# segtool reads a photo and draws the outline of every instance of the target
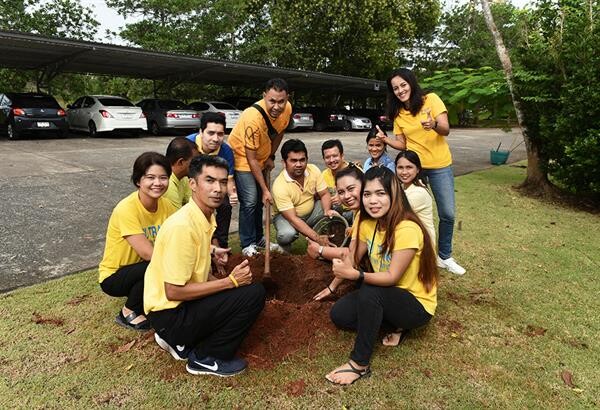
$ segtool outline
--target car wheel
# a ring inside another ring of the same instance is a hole
[[[7,131],[8,139],[11,140],[15,140],[19,139],[20,135],[20,133],[14,128],[13,124],[9,123],[7,127]]]
[[[97,129],[95,123],[92,121],[90,121],[88,125],[88,130],[90,137],[96,137],[97,135]]]
[[[343,130],[346,131],[351,131],[352,129],[352,125],[350,121],[345,121],[343,124]]]
[[[160,135],[160,128],[157,123],[158,122],[152,122],[150,126],[150,130],[152,134],[152,135],[156,136]]]

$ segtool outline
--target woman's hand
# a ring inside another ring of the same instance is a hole
[[[438,122],[434,120],[431,115],[431,110],[427,109],[425,112],[427,115],[425,120],[420,121],[423,128],[427,131],[433,130],[436,126]]]
[[[376,138],[381,142],[385,144],[387,144],[389,140],[389,138],[386,134],[379,126],[380,125],[376,125],[376,130],[377,128],[378,132],[376,135]]]
[[[333,264],[333,272],[336,278],[351,280],[355,280],[358,279],[359,275],[358,271],[354,268],[351,260],[348,253],[344,255],[343,259],[335,258],[332,260]]]
[[[334,295],[335,289],[331,284],[325,288],[316,295],[313,298],[313,300],[317,301],[330,297]]]

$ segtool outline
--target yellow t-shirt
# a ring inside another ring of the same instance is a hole
[[[303,217],[309,215],[312,211],[314,207],[315,197],[317,193],[327,189],[327,186],[319,169],[314,164],[308,164],[304,176],[304,185],[302,186],[296,181],[289,176],[285,169],[281,172],[275,180],[272,187],[272,194],[274,202],[274,213],[294,209],[299,217]]]
[[[189,186],[189,178],[185,176],[179,180],[175,174],[176,173],[171,173],[168,188],[166,192],[163,197],[169,200],[173,206],[177,209],[188,203],[191,197],[191,189]]]
[[[138,197],[138,191],[136,190],[118,203],[115,207],[109,219],[103,258],[99,266],[99,283],[116,272],[121,267],[141,262],[141,258],[123,237],[138,234],[144,234],[149,241],[154,243],[160,227],[167,218],[176,211],[172,204],[164,197],[159,198],[157,211],[152,213],[145,209]]]
[[[433,214],[433,203],[432,198],[428,190],[423,187],[412,184],[404,190],[409,203],[414,212],[415,212],[427,230],[430,236],[433,248],[437,249],[436,235]]]
[[[144,282],[144,309],[146,313],[175,308],[182,302],[167,300],[164,286],[165,282],[182,286],[189,282],[196,283],[206,282],[210,269],[210,247],[212,235],[216,228],[216,221],[213,213],[209,221],[194,201],[192,200],[178,211],[164,223],[157,238],[152,258],[145,275]]]
[[[244,110],[238,122],[232,130],[228,139],[228,143],[234,152],[235,166],[235,171],[251,171],[246,156],[245,148],[256,151],[257,159],[262,168],[271,154],[271,141],[268,135],[268,128],[262,115],[256,108],[250,106]],[[271,123],[277,132],[281,133],[286,129],[289,122],[292,111],[291,103],[287,102],[286,107],[279,117],[275,119],[271,118]],[[267,113],[264,99],[257,102]]]
[[[417,251],[415,255],[407,268],[400,278],[396,286],[407,290],[414,295],[428,313],[434,315],[437,304],[437,286],[434,285],[431,291],[427,293],[423,284],[418,278],[418,274],[420,266],[420,259],[423,247],[423,235],[421,230],[417,224],[411,221],[404,220],[395,227],[395,234],[394,251],[405,249],[414,249]],[[361,222],[359,232],[359,240],[367,244],[369,254],[369,258],[375,272],[384,272],[388,270],[391,262],[392,255],[387,253],[381,256],[382,247],[385,237],[385,231],[377,231],[374,236],[376,225],[376,220],[368,219]]]
[[[406,138],[407,149],[415,151],[419,156],[423,168],[428,169],[436,169],[446,167],[452,165],[452,159],[449,147],[445,137],[432,130],[426,131],[421,124],[420,120],[426,120],[428,110],[434,120],[440,114],[448,111],[440,98],[435,93],[428,93],[425,98],[423,106],[420,113],[414,117],[408,110],[403,108],[394,121],[394,134],[403,134]]]

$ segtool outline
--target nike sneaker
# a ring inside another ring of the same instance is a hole
[[[173,358],[177,360],[184,361],[188,360],[188,355],[192,349],[188,348],[184,345],[178,345],[172,346],[166,341],[157,334],[159,333],[155,333],[155,340],[160,347],[164,350],[170,353]]]
[[[190,374],[197,375],[213,375],[223,377],[233,376],[244,371],[247,366],[247,362],[243,359],[239,358],[234,358],[230,360],[226,360],[216,359],[209,356],[202,358],[198,358],[194,350],[192,350],[189,355],[186,369]]]

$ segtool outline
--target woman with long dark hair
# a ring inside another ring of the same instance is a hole
[[[366,172],[361,192],[361,205],[353,251],[342,259],[333,259],[333,272],[336,278],[356,281],[360,288],[344,296],[335,303],[330,314],[332,320],[338,327],[358,331],[349,361],[330,372],[326,377],[332,383],[344,385],[350,384],[370,374],[370,360],[379,330],[383,324],[398,329],[411,329],[425,325],[434,314],[437,304],[437,271],[434,251],[427,231],[411,209],[394,173],[385,167],[375,167]]]
[[[394,138],[389,137],[381,130],[378,135],[384,143],[400,150],[409,149],[417,153],[423,165],[423,173],[428,179],[436,202],[439,219],[438,252],[437,265],[459,276],[465,273],[465,269],[456,262],[452,256],[452,244],[455,215],[454,179],[451,153],[445,137],[450,134],[447,110],[441,99],[434,93],[426,93],[421,89],[413,72],[402,67],[392,72],[387,80],[387,101],[388,115],[394,122]]]

